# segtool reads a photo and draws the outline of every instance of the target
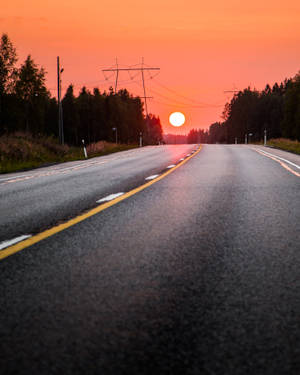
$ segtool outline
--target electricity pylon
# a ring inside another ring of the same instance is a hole
[[[102,72],[116,72],[115,91],[116,94],[117,90],[119,73],[120,71],[124,71],[128,72],[133,71],[139,71],[141,72],[142,80],[144,95],[144,96],[140,98],[145,100],[145,106],[146,116],[148,117],[147,99],[153,98],[151,97],[147,97],[146,95],[146,91],[144,75],[144,71],[156,71],[160,70],[160,68],[154,67],[145,67],[144,64],[144,59],[142,59],[142,62],[141,67],[137,68],[119,68],[118,62],[116,59],[116,68],[107,69],[103,69]]]
[[[58,118],[59,136],[59,140],[61,144],[64,144],[64,137],[63,118],[63,112],[61,98],[61,74],[64,70],[65,69],[61,68],[60,67],[59,55],[57,58],[57,89],[58,95],[57,93],[58,99]]]

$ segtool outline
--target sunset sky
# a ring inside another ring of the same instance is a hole
[[[235,0],[213,0],[209,1],[193,0],[154,0],[150,1],[124,0],[107,1],[91,0],[53,0],[49,2],[37,0],[14,0],[1,7],[0,20],[0,31],[7,33],[17,49],[20,65],[30,53],[37,65],[42,65],[47,72],[47,85],[53,96],[56,95],[56,56],[60,56],[63,68],[63,93],[71,82],[78,91],[84,84],[89,88],[98,87],[103,91],[114,84],[114,75],[106,80],[101,70],[114,66],[117,57],[121,68],[141,63],[143,56],[146,66],[160,67],[160,73],[151,79],[150,73],[145,75],[147,95],[155,97],[148,102],[149,112],[160,116],[165,132],[176,132],[187,133],[190,128],[208,128],[211,123],[220,120],[224,105],[233,96],[223,91],[248,87],[263,89],[266,83],[274,84],[294,75],[300,70],[300,2],[296,0],[254,0],[247,2]],[[130,78],[127,72],[119,75],[119,88],[126,88],[135,95],[143,95],[141,75]],[[186,124],[178,130],[167,124],[169,115],[173,111],[183,111],[187,120]]]

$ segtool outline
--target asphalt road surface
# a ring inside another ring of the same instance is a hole
[[[204,145],[201,150],[187,157],[196,148],[194,144],[145,148],[86,161],[0,177],[0,258],[8,248],[8,241],[20,235],[34,235],[102,205],[96,201],[111,194],[124,193],[125,199],[103,210],[0,261],[0,374],[221,374],[300,374],[300,285],[299,281],[300,223],[300,156],[262,147],[231,145]],[[127,197],[126,193],[148,181],[154,182],[150,186]],[[181,158],[186,160],[177,168]],[[144,180],[158,174],[156,179]]]

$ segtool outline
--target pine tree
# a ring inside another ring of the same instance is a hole
[[[41,132],[45,132],[45,117],[46,105],[50,98],[50,95],[45,85],[45,70],[37,67],[30,55],[29,55],[19,70],[15,87],[15,91],[17,96],[21,102],[24,109],[25,117],[23,123],[25,123],[25,130],[34,134],[37,134]]]
[[[16,77],[16,71],[15,64],[17,60],[16,50],[14,47],[7,34],[2,34],[0,45],[0,135],[4,129],[4,123],[7,122],[6,117],[6,113],[4,113],[4,108],[7,107],[7,101],[11,102],[11,100],[7,100],[8,95],[13,91],[15,81]]]

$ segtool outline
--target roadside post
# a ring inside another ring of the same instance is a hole
[[[142,147],[142,132],[140,132],[139,143],[139,147]]]
[[[254,134],[250,133],[247,135],[249,136],[248,138],[248,142],[250,145],[251,137],[251,136]]]
[[[117,145],[118,141],[117,128],[115,127],[111,129],[116,132],[116,143]]]
[[[265,128],[264,133],[264,146],[266,146],[267,142],[267,131]]]
[[[247,146],[247,134],[245,134],[245,143]]]
[[[84,139],[82,139],[84,154],[85,158],[87,158],[87,153],[85,145]]]

